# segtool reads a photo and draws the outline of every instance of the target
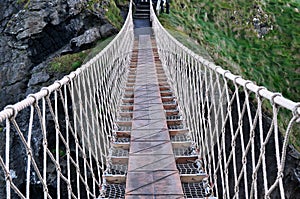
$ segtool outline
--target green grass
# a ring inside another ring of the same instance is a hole
[[[88,51],[84,51],[77,53],[64,55],[54,58],[50,63],[50,69],[48,69],[52,72],[57,72],[64,73],[64,72],[68,73],[76,69],[81,66],[85,58],[88,54],[89,51],[87,50]]]
[[[106,9],[107,10],[105,14],[106,17],[110,22],[112,24],[119,30],[121,29],[123,23],[123,19],[120,14],[120,10],[119,9],[114,1],[110,1],[109,4]]]
[[[108,21],[119,30],[121,29],[123,23],[123,19],[120,14],[120,9],[118,8],[116,3],[121,3],[118,5],[123,5],[124,2],[121,2],[113,0],[108,1],[98,0],[89,0],[87,3],[87,7],[88,9],[93,11],[95,9],[94,6],[97,3],[101,5],[105,12],[105,16]]]
[[[211,61],[213,61],[210,56],[208,52],[201,46],[199,45],[195,45],[196,42],[197,44],[197,41],[196,41],[188,36],[188,35],[183,32],[181,32],[175,31],[171,29],[167,29],[170,34],[185,46],[194,52]]]
[[[162,24],[173,32],[177,32],[186,34],[207,51],[217,65],[221,65],[222,67],[242,76],[244,78],[254,81],[257,85],[261,85],[266,87],[273,92],[281,92],[283,96],[295,101],[300,101],[300,18],[299,9],[300,11],[300,1],[290,0],[273,0],[253,1],[231,0],[226,1],[222,0],[217,0],[213,1],[207,0],[173,0],[171,3],[171,12],[169,15],[163,14],[159,17]],[[258,37],[252,22],[253,18],[259,12],[254,8],[256,3],[263,9],[263,16],[268,16],[261,19],[268,27],[274,27],[271,31],[262,38]],[[300,131],[295,128],[290,141],[300,150]],[[291,114],[281,111],[280,122],[281,129],[286,129],[288,119],[291,118]],[[266,110],[271,112],[271,106],[263,106]],[[180,3],[184,3],[185,7],[181,8]]]
[[[86,56],[83,62],[84,63],[86,63],[88,61],[96,55],[106,47],[115,37],[116,36],[112,36],[104,39],[102,39],[98,41],[96,46],[90,50],[89,54]]]
[[[299,90],[300,82],[300,53],[300,14],[295,11],[295,8],[300,6],[300,2],[271,0],[261,7],[270,18],[265,22],[271,24],[275,27],[263,38],[258,38],[256,32],[254,31],[251,23],[253,14],[252,8],[254,4],[252,1],[245,1],[233,0],[226,2],[219,0],[212,2],[208,0],[185,2],[186,7],[183,9],[179,7],[179,0],[174,0],[172,3],[171,15],[160,15],[163,25],[174,30],[179,30],[184,32],[194,39],[207,50],[217,63],[237,74],[241,75],[247,79],[253,80],[259,85],[263,85],[272,91],[280,92],[286,97],[295,101],[300,101],[300,94]],[[237,9],[240,16],[237,24],[229,19]],[[232,67],[232,63],[236,63],[240,68]],[[290,7],[286,6],[286,2],[290,2]]]
[[[102,50],[112,41],[115,36],[112,36],[105,39],[102,39],[98,41],[94,48],[93,48],[76,53],[72,54],[62,55],[63,56],[55,57],[49,64],[49,69],[47,69],[51,72],[70,73],[70,72],[75,70],[92,58]]]

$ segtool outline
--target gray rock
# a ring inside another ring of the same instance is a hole
[[[71,43],[71,48],[75,50],[80,49],[80,50],[84,49],[85,46],[92,44],[96,41],[101,38],[101,36],[98,28],[93,28],[83,32],[85,33],[81,35],[72,39],[70,43]]]
[[[105,24],[101,26],[100,29],[100,33],[103,38],[109,37],[110,36],[116,33],[117,31],[117,29],[113,26],[110,24]]]
[[[92,43],[101,36],[99,27],[108,22],[105,20],[104,9],[101,8],[102,4],[97,4],[98,8],[93,11],[86,9],[87,5],[87,0],[31,0],[27,7],[24,8],[25,3],[19,2],[15,0],[0,0],[0,106],[0,111],[8,104],[13,104],[23,99],[30,93],[40,90],[42,86],[46,86],[61,78],[64,74],[47,72],[48,64],[44,64],[46,60],[54,55],[61,55],[63,46],[66,50],[72,38],[77,37],[76,45],[83,45]],[[19,188],[24,187],[25,180],[26,156],[26,152],[22,143],[18,135],[12,129],[11,136],[11,160],[10,169],[15,173],[14,184]],[[32,133],[32,149],[39,168],[42,162],[39,156],[42,149],[42,134],[39,128],[39,120],[35,117]],[[29,112],[24,111],[18,114],[18,123],[21,130],[25,135],[28,130],[28,117]],[[0,198],[6,198],[5,186],[2,169],[0,169]],[[37,193],[42,193],[41,185],[37,181],[33,180],[36,174],[32,171],[31,182],[31,187],[34,191],[35,187],[41,190]],[[53,121],[47,121],[49,135],[55,135],[55,126]],[[0,153],[4,155],[5,145],[5,135],[0,138]],[[49,144],[53,143],[53,137],[49,136]],[[51,184],[55,188],[55,174]],[[108,32],[113,29],[111,25],[109,28],[102,33]],[[0,129],[6,124],[1,123]],[[13,193],[12,198],[18,198]],[[61,191],[67,193],[67,190]],[[63,199],[68,196],[62,196]]]
[[[48,73],[42,71],[42,72],[35,73],[32,75],[30,80],[29,81],[28,86],[33,86],[38,84],[47,82],[50,78],[49,74],[46,74]]]

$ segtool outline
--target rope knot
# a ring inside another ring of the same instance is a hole
[[[49,96],[50,95],[50,91],[49,88],[45,87],[44,87],[40,90],[43,91],[45,90],[47,92],[46,96]]]
[[[244,91],[246,92],[250,91],[249,90],[247,87],[248,84],[253,83],[252,81],[248,80],[246,80],[243,86],[244,87]]]
[[[245,156],[242,158],[242,164],[246,164],[247,162],[247,160]]]
[[[238,193],[239,192],[239,188],[237,184],[234,188],[235,193]]]
[[[258,98],[262,97],[261,96],[259,92],[264,89],[266,90],[266,88],[262,86],[258,87],[257,91],[254,93],[256,93],[256,97]]]
[[[297,103],[295,107],[293,108],[292,112],[295,117],[300,117],[300,103]]]
[[[30,148],[28,148],[27,153],[28,156],[32,156],[32,149]]]
[[[67,188],[71,193],[72,189],[72,188],[70,183],[68,183]]]
[[[272,106],[276,105],[275,104],[275,103],[274,99],[279,96],[282,97],[282,94],[280,93],[274,93],[271,98],[270,101]]]
[[[216,66],[214,69],[214,70],[217,74],[217,70],[219,69],[222,69],[222,67],[220,66]]]
[[[60,165],[57,165],[57,166],[56,170],[60,172],[61,174],[61,169]]]
[[[227,73],[232,73],[228,70],[227,70],[222,74],[224,81],[227,81],[226,76]]]
[[[284,172],[280,170],[277,175],[277,179],[281,179],[280,178],[282,179],[284,175],[283,173]]]
[[[17,111],[16,107],[12,105],[9,105],[4,108],[5,109],[11,109],[13,112],[11,119],[12,117],[13,119],[16,118],[18,112]]]
[[[30,98],[30,97],[34,99],[34,100],[35,105],[38,101],[37,96],[33,95],[35,94],[30,94],[26,97],[29,98]]]
[[[57,80],[53,83],[59,84],[59,88],[58,86],[57,90],[61,89],[62,85],[63,84],[59,81]]]
[[[237,86],[237,79],[242,77],[240,76],[235,76],[233,80],[235,86]]]
[[[227,112],[231,112],[232,110],[231,106],[228,106],[227,110],[229,111]]]
[[[231,144],[233,148],[234,147],[236,146],[236,143],[234,139]]]
[[[48,188],[46,187],[44,187],[44,192],[48,193]]]
[[[261,154],[265,154],[265,147],[264,146],[260,149],[261,153]]]
[[[228,168],[225,169],[225,174],[228,175],[229,171],[228,172]]]

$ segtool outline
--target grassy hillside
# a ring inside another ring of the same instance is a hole
[[[259,85],[265,86],[272,91],[281,93],[286,97],[294,101],[300,101],[300,0],[262,0],[258,1],[232,0],[171,0],[171,12],[169,15],[161,14],[159,18],[162,23],[177,39],[181,37],[180,35],[186,34],[202,47],[203,52],[208,51],[203,56],[212,58],[216,64],[220,65],[224,68],[255,82]],[[300,133],[299,129],[294,129],[289,141],[300,151]],[[279,119],[280,126],[285,130],[291,115],[283,112]],[[266,109],[272,109],[268,106],[265,106]]]
[[[167,15],[161,14],[160,19],[164,26],[172,30],[176,30],[187,34],[194,39],[207,50],[216,63],[232,71],[233,73],[242,75],[245,78],[254,81],[259,85],[263,85],[272,91],[280,92],[286,97],[295,101],[300,101],[300,12],[300,1],[296,0],[266,0],[256,1],[234,0],[224,1],[226,0],[172,0],[171,7],[171,14]]]

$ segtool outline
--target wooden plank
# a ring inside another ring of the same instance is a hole
[[[134,198],[183,198],[183,192],[179,173],[177,169],[168,130],[165,112],[163,107],[159,85],[153,55],[151,44],[151,40],[149,35],[141,35],[139,39],[139,47],[137,67],[134,91],[134,101],[131,137],[126,185],[125,198],[129,199]]]

